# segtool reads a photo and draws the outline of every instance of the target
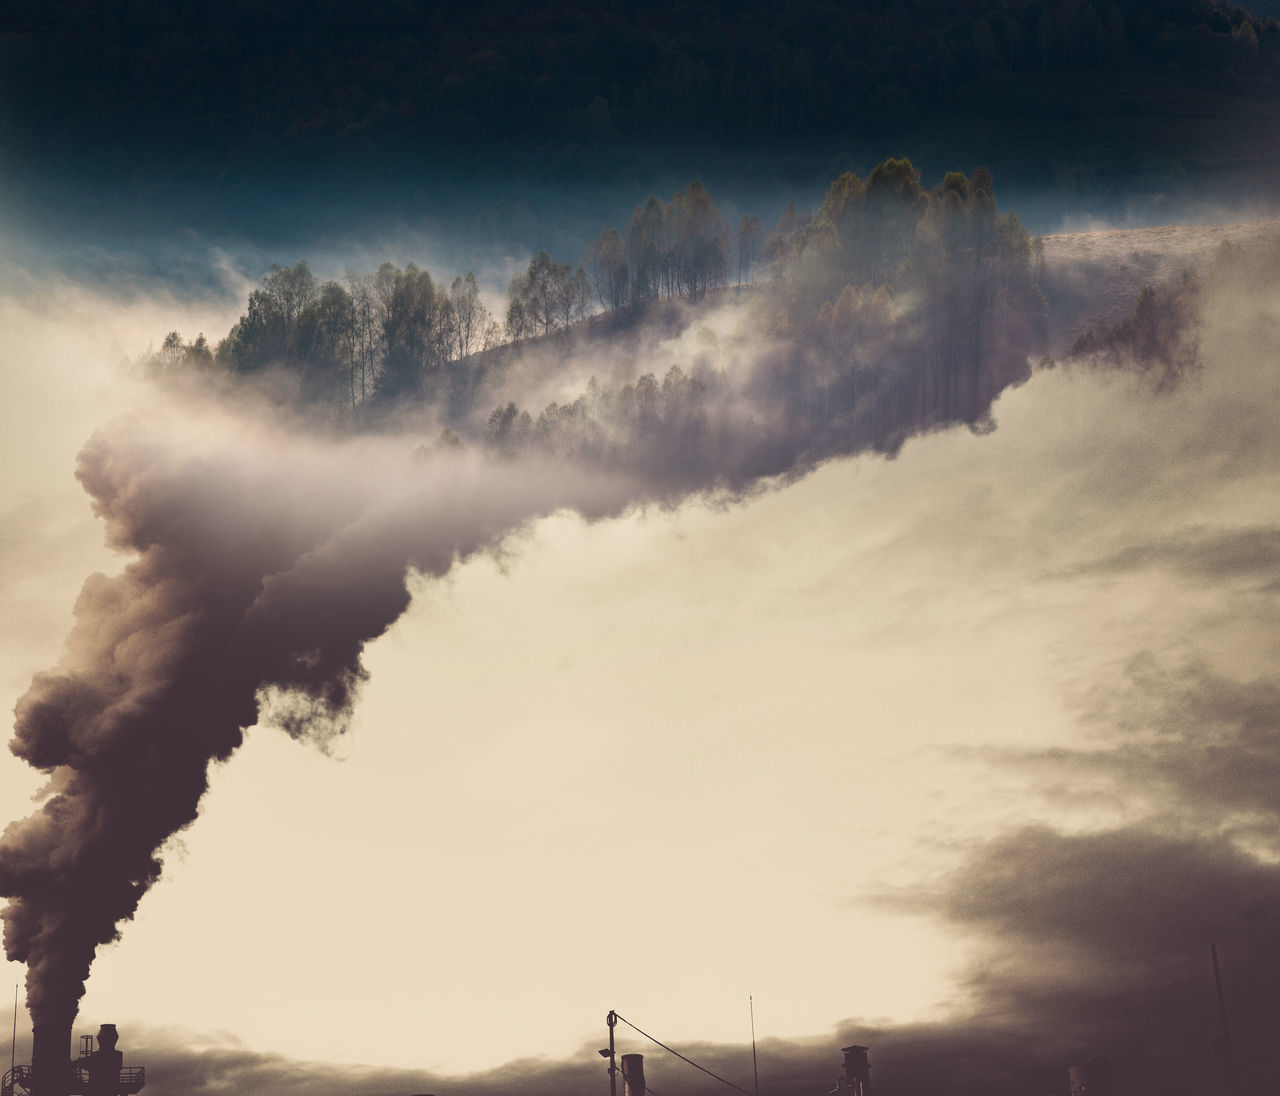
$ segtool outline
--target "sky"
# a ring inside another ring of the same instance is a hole
[[[444,574],[412,578],[409,608],[365,653],[368,676],[347,735],[313,745],[261,724],[213,775],[197,821],[164,847],[164,873],[116,944],[99,949],[76,1031],[115,1021],[129,1060],[176,1055],[225,1070],[371,1069],[387,1091],[464,1087],[518,1060],[591,1089],[609,1008],[668,1044],[703,1047],[737,1084],[747,1084],[753,1011],[763,1089],[786,1090],[797,1059],[819,1077],[836,1075],[841,1044],[868,1043],[883,1087],[907,1091],[925,1062],[955,1069],[943,1032],[1006,1040],[1024,1023],[1046,1042],[1039,1053],[989,1048],[982,1069],[1040,1069],[1051,1085],[1070,1061],[1105,1054],[1150,1066],[1180,1042],[1209,1039],[1216,1020],[1208,945],[1218,943],[1235,1008],[1254,1007],[1276,961],[1274,808],[1276,451],[1275,296],[1235,285],[1208,296],[1199,372],[1168,392],[1129,372],[1071,364],[1039,372],[996,402],[994,433],[952,429],[909,440],[898,456],[843,459],[747,498],[634,509],[590,523],[569,511],[534,520]],[[207,437],[263,470],[279,451],[322,463],[329,457],[257,437],[235,413],[180,406],[119,364],[171,322],[216,331],[235,311],[224,302],[112,297],[57,280],[6,299],[5,510],[2,679],[9,705],[58,657],[84,575],[121,569],[72,474],[77,452],[96,429],[162,438],[178,457]],[[625,1027],[619,1050],[644,1052],[657,1091],[688,1091],[700,1078]],[[0,774],[15,819],[39,785],[29,767],[6,754]],[[1119,1023],[1130,994],[1144,995],[1148,1025]],[[1261,1055],[1240,1015],[1239,1054]],[[174,1082],[153,1066],[153,1089],[178,1092]]]
[[[538,186],[513,196],[488,177],[442,213],[417,215],[452,184],[448,161],[348,196],[332,179],[310,190],[247,136],[234,169],[184,193],[200,158],[146,189],[149,162],[114,163],[100,203],[69,208],[98,175],[48,137],[49,209],[30,214],[44,187],[0,120],[0,191],[20,178],[0,224],[0,620],[0,700],[28,753],[67,692],[45,670],[91,668],[109,716],[76,732],[87,757],[119,712],[156,709],[157,753],[114,772],[120,810],[183,785],[138,776],[173,744],[200,739],[213,761],[197,817],[161,846],[162,871],[115,942],[98,947],[74,1032],[117,1024],[127,1064],[146,1064],[151,1094],[605,1093],[606,1012],[619,1012],[618,1051],[645,1053],[647,1078],[661,1096],[718,1091],[637,1029],[680,1049],[750,1091],[754,1031],[762,1096],[828,1092],[848,1043],[868,1045],[878,1092],[1065,1093],[1067,1065],[1106,1055],[1129,1093],[1229,1090],[1210,947],[1216,944],[1236,1071],[1244,1088],[1274,1085],[1280,852],[1276,788],[1280,384],[1274,361],[1280,285],[1274,260],[1217,272],[1197,301],[1198,369],[1172,385],[1124,364],[1063,360],[998,397],[991,432],[955,427],[909,438],[896,455],[848,456],[752,489],[654,501],[639,476],[419,453],[422,428],[336,442],[254,402],[154,384],[135,363],[170,330],[221,337],[270,263],[308,259],[321,276],[412,260],[445,278],[474,265],[492,309],[545,230],[573,247],[702,157],[728,176],[735,157],[644,149],[614,179],[523,167]],[[611,359],[580,353],[556,373],[511,379],[529,406],[575,397],[591,374],[625,380],[711,355],[732,375],[754,363],[740,313],[726,306]],[[225,634],[192,626],[181,597],[234,607],[245,589],[262,592],[243,616],[266,683],[337,682],[334,711],[268,688],[238,734],[256,668],[203,671]],[[789,192],[802,167],[848,160],[812,133],[761,176],[734,178],[727,204],[819,200],[826,177]],[[42,775],[0,751],[0,800],[17,836],[41,800]],[[309,649],[307,632],[350,618],[356,641]],[[1128,238],[1090,243],[1090,260],[1138,261]],[[14,1056],[29,1061],[31,1012],[19,993]],[[172,690],[148,688],[192,634]],[[1066,152],[1045,209],[1061,212],[1071,165]],[[104,134],[91,101],[76,122]],[[270,562],[297,541],[301,564]],[[339,672],[359,653],[364,681]]]

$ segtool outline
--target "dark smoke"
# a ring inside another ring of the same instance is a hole
[[[628,384],[592,385],[572,404],[551,404],[535,420],[511,401],[487,417],[477,408],[461,427],[468,444],[423,448],[420,437],[321,443],[261,412],[116,421],[93,437],[80,455],[77,472],[114,547],[137,557],[117,577],[93,576],[84,584],[63,662],[37,677],[16,708],[15,753],[50,776],[47,799],[33,816],[8,828],[0,845],[0,892],[9,897],[4,939],[9,958],[28,964],[28,1003],[34,1021],[73,1014],[97,946],[112,941],[161,872],[160,847],[196,817],[211,761],[224,760],[241,744],[243,730],[266,716],[293,734],[323,741],[346,729],[362,679],[361,649],[396,621],[408,604],[407,569],[441,576],[458,559],[494,546],[521,524],[566,506],[593,520],[651,500],[670,504],[699,491],[736,498],[771,477],[795,478],[831,456],[895,444],[912,429],[939,424],[934,412],[920,420],[910,370],[894,371],[879,344],[863,348],[886,367],[876,375],[859,355],[817,366],[798,341],[757,344],[754,324],[717,343],[713,334],[658,379],[644,368],[670,359],[649,341]],[[553,344],[508,371],[508,385],[534,393],[584,377],[588,360],[609,350],[607,341],[576,348],[576,361],[557,356]],[[1026,376],[1025,356],[1013,375]]]
[[[866,359],[852,338],[843,357],[810,356],[797,340],[754,346],[746,336],[683,358],[685,367],[657,375],[638,362],[638,377],[528,415],[513,401],[470,423],[469,447],[423,450],[418,436],[318,442],[268,416],[194,414],[118,420],[94,436],[81,455],[77,473],[116,548],[134,557],[118,577],[93,576],[83,586],[65,656],[56,670],[38,675],[18,706],[13,750],[50,776],[47,799],[34,815],[7,828],[0,846],[0,892],[11,899],[4,913],[6,952],[28,966],[28,1002],[35,1023],[74,1013],[97,946],[114,939],[162,868],[158,850],[195,818],[211,761],[226,759],[265,710],[292,734],[324,740],[347,727],[364,671],[360,655],[408,606],[407,570],[442,576],[457,560],[491,548],[524,523],[566,507],[596,520],[654,500],[670,503],[697,491],[732,498],[770,477],[797,477],[826,459],[870,447],[893,451],[907,432],[957,421],[938,408],[954,404],[964,421],[983,425],[971,393],[992,400],[1002,385],[1024,379],[1029,369],[1014,347],[999,347],[999,373],[967,378],[963,401],[893,365],[892,349],[911,316],[865,319],[883,305],[850,297],[842,324],[866,324],[887,341]],[[583,375],[580,363],[561,361],[561,376]],[[972,923],[983,911],[957,908]]]
[[[1235,1045],[1235,1065],[1250,1092],[1273,1089],[1280,1063],[1270,1034],[1278,1020],[1274,963],[1280,944],[1274,910],[1280,898],[1280,869],[1240,850],[1229,838],[1174,835],[1139,826],[1075,835],[1038,826],[1012,831],[976,850],[940,887],[911,899],[985,941],[980,958],[968,969],[967,988],[980,1007],[967,1024],[946,1024],[947,1038],[969,1030],[984,1044],[1004,1033],[1010,1044],[999,1053],[987,1046],[981,1068],[1004,1073],[999,1091],[1025,1090],[1047,1061],[1064,1064],[1100,1053],[1117,1061],[1128,1091],[1190,1093],[1219,1090],[1230,1067],[1221,1039],[1209,948],[1215,942],[1222,957]],[[905,1030],[892,1036],[911,1057],[924,1058],[938,1073],[958,1068],[961,1055],[942,1053],[943,1031],[913,1041]],[[963,1083],[958,1091],[977,1091],[981,1086]]]
[[[455,455],[425,462],[408,446],[385,442],[328,448],[288,435],[252,440],[212,421],[186,426],[119,420],[95,435],[80,456],[78,474],[115,547],[137,555],[118,577],[94,575],[83,585],[64,659],[55,670],[38,675],[18,705],[13,751],[50,776],[47,799],[33,816],[9,826],[0,845],[0,890],[12,900],[4,912],[7,954],[28,966],[28,1004],[35,1023],[73,1014],[97,946],[113,940],[161,869],[157,849],[195,817],[211,761],[229,757],[266,702],[289,733],[325,738],[345,728],[362,678],[361,648],[395,621],[409,601],[404,581],[409,566],[434,575],[496,541],[529,518],[568,505],[593,518],[616,512],[638,493],[625,479],[532,464],[500,468]]]

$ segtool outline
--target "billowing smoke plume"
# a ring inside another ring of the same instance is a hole
[[[625,479],[532,463],[498,464],[451,453],[427,460],[409,444],[384,441],[325,447],[303,438],[245,432],[244,423],[119,419],[93,437],[80,456],[78,475],[106,524],[111,545],[137,555],[118,577],[93,576],[84,584],[64,659],[55,670],[38,675],[18,706],[13,750],[50,776],[49,796],[36,814],[7,828],[0,852],[0,889],[12,899],[3,916],[9,957],[28,963],[29,1008],[36,1023],[72,1016],[97,945],[111,940],[160,872],[157,848],[195,817],[210,761],[230,755],[272,691],[272,717],[294,734],[326,736],[343,729],[362,673],[360,648],[387,628],[407,606],[406,568],[440,575],[457,559],[490,545],[528,518],[568,505],[591,517],[615,512],[638,493]]]
[[[97,946],[113,940],[160,872],[159,847],[196,817],[210,762],[227,758],[262,714],[296,735],[323,739],[345,728],[362,678],[361,650],[395,621],[409,604],[408,569],[439,576],[468,554],[494,546],[523,523],[567,506],[592,520],[653,499],[667,503],[699,489],[739,493],[766,477],[801,474],[823,457],[869,444],[854,419],[866,406],[833,398],[827,389],[847,387],[860,362],[828,375],[811,371],[788,343],[751,347],[741,331],[726,333],[723,347],[706,327],[702,339],[650,339],[628,378],[592,385],[573,403],[551,405],[535,420],[510,400],[487,416],[480,401],[459,427],[465,445],[423,444],[420,434],[324,442],[262,410],[192,411],[119,419],[97,433],[81,452],[77,472],[115,548],[136,556],[118,577],[93,576],[84,584],[62,664],[38,676],[18,705],[13,751],[50,776],[47,798],[36,814],[9,827],[0,846],[0,891],[12,899],[4,914],[6,952],[28,966],[28,1005],[36,1023],[73,1016]],[[596,347],[577,347],[570,359],[536,351],[523,356],[494,395],[533,398],[567,384],[581,387]]]
[[[50,776],[48,796],[35,815],[8,828],[0,845],[0,891],[11,899],[4,914],[6,952],[28,966],[28,1005],[37,1024],[72,1016],[97,946],[113,939],[161,870],[158,849],[195,818],[211,761],[227,758],[264,711],[294,735],[324,738],[345,728],[362,678],[361,649],[394,622],[408,605],[408,570],[441,576],[460,558],[491,548],[522,524],[565,507],[594,520],[655,499],[666,503],[699,491],[743,492],[768,477],[800,475],[825,458],[869,447],[893,450],[907,432],[959,418],[976,423],[1002,386],[1027,376],[1026,354],[987,343],[989,371],[955,378],[940,374],[928,345],[907,342],[908,317],[886,298],[849,293],[825,313],[817,341],[761,340],[759,328],[718,337],[709,326],[660,344],[662,352],[635,364],[631,384],[615,380],[532,415],[511,399],[494,411],[474,405],[460,447],[396,435],[323,443],[266,415],[189,412],[117,420],[91,438],[77,470],[114,547],[135,557],[118,577],[92,576],[85,584],[62,663],[36,678],[17,709],[14,751]],[[520,390],[538,395],[584,374],[581,362],[536,361]],[[894,368],[897,352],[918,362],[921,369]]]

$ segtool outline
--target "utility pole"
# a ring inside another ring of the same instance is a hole
[[[617,1096],[617,1071],[615,1055],[615,1028],[617,1021],[617,1013],[611,1009],[606,1018],[609,1031],[609,1041],[608,1054],[609,1060],[610,1096]]]

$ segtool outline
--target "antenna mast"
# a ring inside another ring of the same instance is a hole
[[[749,1005],[751,1021],[752,1048],[753,1058],[753,1068],[755,1096],[759,1096],[759,1085],[755,1030],[754,1027],[754,1019],[753,998],[749,994]]]
[[[1216,944],[1211,941],[1210,946],[1216,993],[1222,1031],[1223,1049],[1226,1060],[1228,1087],[1228,1092],[1233,1096],[1237,1091],[1235,1060],[1228,1022]]]

